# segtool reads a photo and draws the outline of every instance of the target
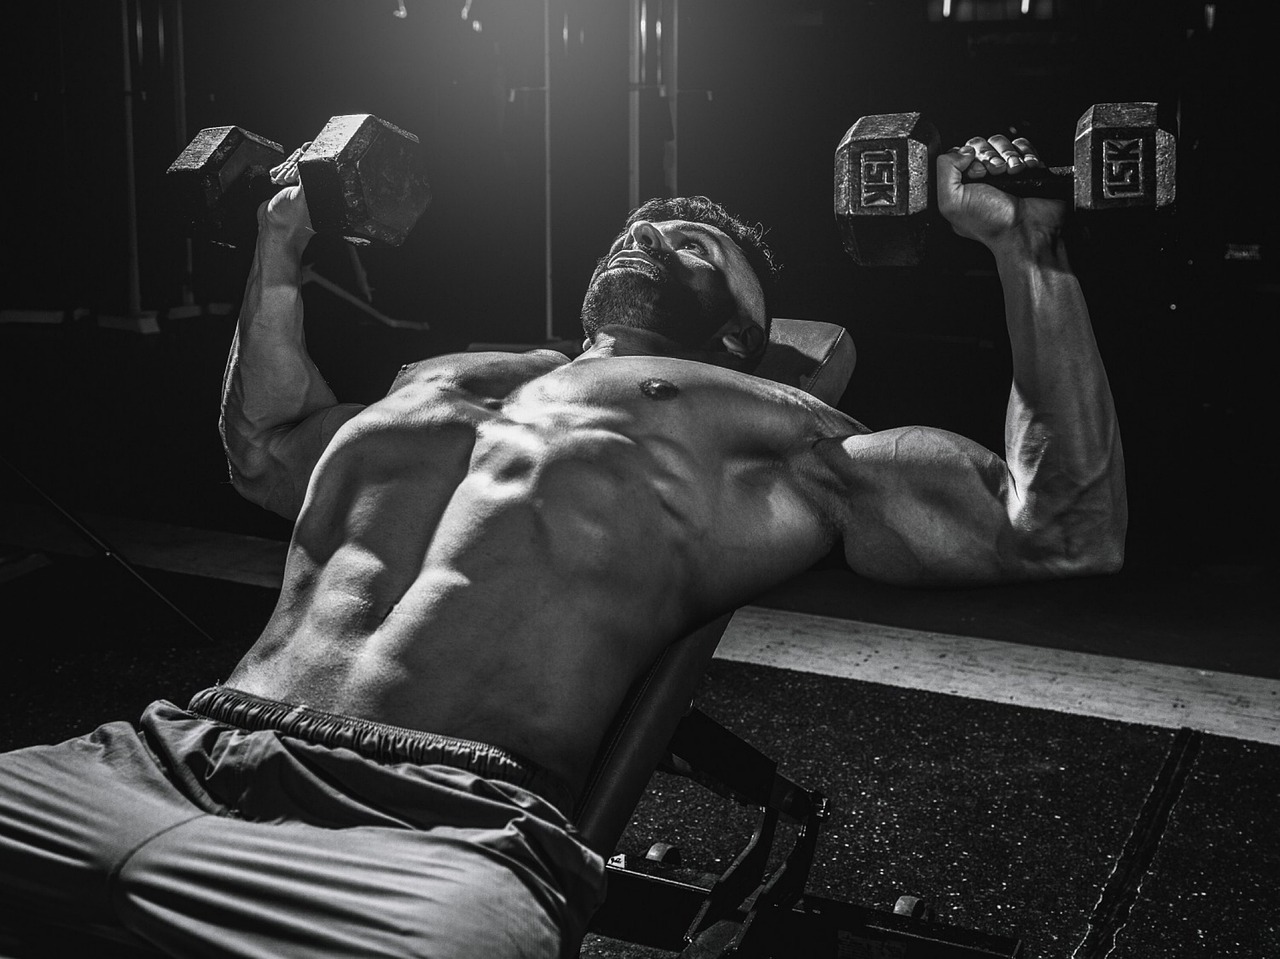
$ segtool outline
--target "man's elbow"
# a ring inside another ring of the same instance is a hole
[[[1128,523],[1127,497],[1121,480],[1118,485],[1111,485],[1103,495],[1082,496],[1069,501],[1022,542],[1028,556],[1049,578],[1112,575],[1123,569]]]
[[[263,506],[269,488],[264,471],[248,466],[243,459],[229,456],[227,462],[231,487],[245,499],[259,506]]]
[[[254,504],[291,520],[297,517],[300,505],[290,483],[282,482],[280,471],[272,468],[268,457],[256,456],[234,455],[228,449],[228,467],[231,486],[244,498]]]
[[[1048,563],[1044,564],[1048,578],[1057,578],[1114,575],[1122,570],[1125,558],[1125,529],[1121,528],[1064,543]]]
[[[1124,564],[1125,550],[1123,538],[1118,542],[1110,543],[1092,550],[1078,565],[1078,570],[1074,575],[1087,576],[1114,575],[1122,570]]]
[[[1121,472],[1121,477],[1118,488],[1114,489],[1105,507],[1095,516],[1088,532],[1081,537],[1085,545],[1081,550],[1084,569],[1079,575],[1110,575],[1120,572],[1124,564],[1128,522],[1128,503]]]

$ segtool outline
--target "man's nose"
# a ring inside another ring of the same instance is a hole
[[[651,223],[642,219],[632,224],[628,231],[629,243],[649,253],[661,256],[672,252],[661,232]]]

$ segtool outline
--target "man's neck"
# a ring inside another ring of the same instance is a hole
[[[590,358],[636,356],[656,356],[684,359],[718,365],[718,355],[709,351],[690,349],[661,334],[648,330],[623,326],[608,325],[598,331],[593,341],[579,358]]]

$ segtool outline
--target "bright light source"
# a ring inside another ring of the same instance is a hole
[[[646,0],[641,0],[640,7],[640,55],[643,62],[647,54],[647,4]]]
[[[479,19],[472,21],[472,28],[474,32],[478,33],[482,32],[482,25]]]
[[[945,19],[951,17],[951,0],[943,0],[942,11],[942,17]]]

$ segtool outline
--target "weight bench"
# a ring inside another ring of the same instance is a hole
[[[775,763],[691,705],[696,689],[733,614],[729,612],[671,644],[633,686],[604,739],[575,811],[575,819],[586,844],[608,857],[613,851],[656,768],[687,776],[723,795],[760,809],[755,832],[724,873],[702,883],[673,875],[665,864],[642,857],[614,856],[608,861],[608,896],[589,927],[603,936],[676,951],[691,959],[719,956],[851,956],[936,957],[950,959],[1021,955],[1021,941],[931,923],[912,902],[891,913],[803,894],[828,802],[821,793],[801,787],[778,773]],[[803,389],[834,406],[844,391],[857,356],[844,328],[820,322],[775,319],[769,348],[756,374]],[[146,942],[59,923],[25,921],[15,940],[0,928],[0,959],[38,959],[76,954],[115,958],[158,955]],[[778,867],[767,870],[779,820],[800,824],[795,842]]]

